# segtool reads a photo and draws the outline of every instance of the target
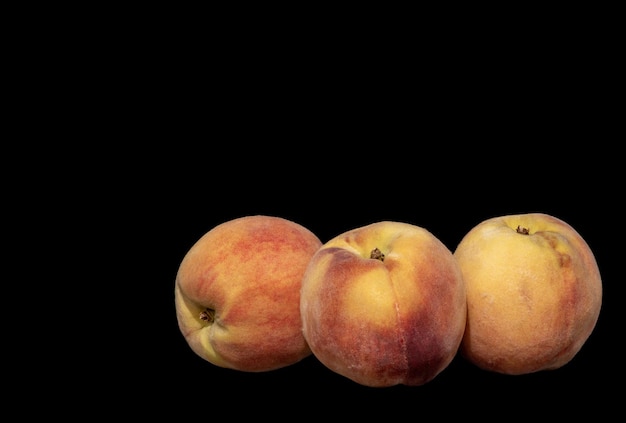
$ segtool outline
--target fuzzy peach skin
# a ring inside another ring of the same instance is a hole
[[[294,222],[274,216],[254,215],[234,219],[216,226],[199,239],[184,256],[177,273],[175,283],[175,308],[180,331],[193,351],[200,357],[218,366],[242,371],[257,372],[273,370],[293,364],[310,355],[310,350],[303,336],[299,307],[301,280],[310,259],[322,244],[318,237],[306,228]]]
[[[454,253],[463,273],[466,284],[468,308],[467,326],[460,350],[461,354],[471,362],[483,369],[506,374],[516,375],[559,368],[572,360],[591,334],[599,316],[602,300],[601,276],[594,256],[588,244],[574,228],[560,219],[544,213],[527,213],[490,218],[473,227],[461,240]]]
[[[465,289],[460,269],[450,250],[435,236],[423,228],[403,222],[381,221],[342,233],[325,243],[312,258],[303,277],[300,304],[304,335],[313,353],[326,367],[362,385],[373,387],[385,387],[401,384],[412,386],[422,385],[436,377],[455,357],[464,331],[466,319],[466,304]]]

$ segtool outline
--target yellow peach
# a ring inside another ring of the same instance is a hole
[[[560,219],[544,213],[525,213],[490,218],[475,226],[462,238],[454,253],[463,273],[467,291],[468,313],[467,326],[459,352],[469,361],[483,369],[501,373],[515,375],[560,368],[573,359],[593,331],[600,313],[602,298],[602,284],[599,269],[590,246],[572,226]]]
[[[362,385],[374,387],[383,387],[401,384],[412,386],[421,385],[431,380],[449,365],[456,354],[464,331],[466,319],[466,305],[465,288],[460,269],[450,250],[437,238],[424,228],[407,223],[390,221],[381,221],[342,233],[325,243],[312,258],[303,277],[300,304],[304,335],[313,353],[326,367]]]
[[[191,348],[197,355],[217,366],[243,371],[257,372],[278,369],[295,363],[312,354],[303,336],[299,307],[301,280],[310,259],[321,245],[319,238],[308,229],[292,221],[274,216],[254,215],[237,218],[217,225],[201,237],[184,256],[177,272],[174,291],[177,321],[181,332]]]

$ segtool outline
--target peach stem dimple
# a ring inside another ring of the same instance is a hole
[[[372,259],[376,259],[382,261],[380,262],[384,261],[384,258],[385,256],[378,248],[374,248],[371,252],[370,257]]]
[[[201,312],[199,316],[200,320],[205,321],[210,324],[213,323],[215,314],[215,310],[206,308],[207,309]]]

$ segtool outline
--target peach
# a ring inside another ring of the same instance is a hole
[[[466,324],[466,299],[465,288],[460,269],[450,250],[437,238],[424,228],[408,223],[389,221],[380,221],[345,232],[326,242],[313,256],[303,277],[300,304],[304,336],[316,358],[329,369],[362,385],[373,387],[386,387],[400,384],[412,386],[422,385],[434,378],[449,365],[457,353]]]
[[[274,216],[252,215],[233,219],[213,227],[194,244],[182,259],[175,280],[175,307],[179,328],[191,349],[200,357],[217,366],[243,371],[256,372],[275,370],[295,363],[312,354],[303,336],[299,307],[301,280],[310,259],[322,244],[318,237],[305,227],[292,221]]]
[[[487,219],[474,227],[462,238],[454,253],[463,273],[467,291],[468,313],[467,326],[459,353],[482,369],[505,374],[516,375],[559,368],[573,359],[591,334],[599,316],[602,300],[602,284],[599,269],[590,246],[574,228],[559,218],[543,213],[528,213],[499,216]]]

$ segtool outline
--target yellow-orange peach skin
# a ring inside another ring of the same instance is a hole
[[[257,372],[272,370],[293,364],[312,354],[303,336],[299,307],[301,280],[309,260],[321,245],[319,238],[300,224],[276,216],[255,215],[237,218],[214,227],[194,244],[182,260],[175,280],[175,306],[180,331],[191,348],[197,355],[218,366],[243,371]]]
[[[450,364],[456,353],[464,331],[466,318],[466,304],[465,289],[460,270],[450,250],[432,234],[423,228],[403,222],[383,221],[345,232],[325,243],[312,258],[302,282],[301,307],[304,335],[315,356],[330,369],[362,385],[380,387],[402,384],[412,386],[421,385],[431,380]]]
[[[467,326],[460,350],[461,354],[471,362],[483,369],[506,374],[516,375],[559,368],[572,360],[592,333],[599,316],[602,300],[602,282],[596,260],[588,244],[574,228],[559,218],[543,213],[527,213],[490,218],[478,224],[463,237],[454,254],[461,267],[466,284],[468,308]]]

